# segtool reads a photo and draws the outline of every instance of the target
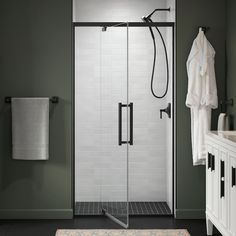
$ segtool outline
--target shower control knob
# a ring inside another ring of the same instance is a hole
[[[171,118],[171,103],[168,103],[168,106],[164,109],[160,109],[160,119],[162,119],[162,113],[164,112],[169,116],[167,117]]]

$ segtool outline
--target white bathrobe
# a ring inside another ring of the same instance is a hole
[[[199,28],[199,33],[193,43],[190,54],[187,61],[188,87],[186,102],[186,106],[191,109],[191,131],[192,147],[193,165],[198,165],[205,164],[206,156],[205,134],[210,130],[211,122],[211,109],[214,109],[218,107],[217,89],[216,84],[215,72],[214,63],[215,51],[214,49],[205,36],[204,32]]]

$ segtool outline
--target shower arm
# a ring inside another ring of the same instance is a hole
[[[154,10],[147,16],[144,16],[143,19],[146,20],[150,19],[153,14],[158,11],[169,11],[170,13],[170,8],[158,8]]]

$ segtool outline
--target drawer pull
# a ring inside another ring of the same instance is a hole
[[[236,178],[235,171],[236,173],[236,168],[232,167],[232,187],[236,186]]]
[[[211,155],[211,171],[214,171],[215,169],[215,156],[213,155]]]
[[[208,169],[211,169],[211,155],[212,157],[211,153],[208,152]]]

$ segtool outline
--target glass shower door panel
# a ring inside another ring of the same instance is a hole
[[[160,119],[160,110],[166,108],[169,103],[174,107],[172,93],[173,75],[173,31],[172,27],[158,27],[161,33],[167,48],[167,53],[169,69],[169,84],[167,93],[165,97],[161,99],[154,97],[151,91],[151,76],[153,67],[154,51],[152,37],[148,27],[130,27],[129,47],[130,55],[129,72],[130,70],[129,83],[129,98],[134,104],[134,145],[129,149],[130,172],[129,180],[130,182],[129,195],[131,203],[134,202],[148,203],[151,207],[143,210],[150,214],[171,214],[173,199],[173,161],[172,150],[173,115],[172,110],[170,119],[165,112]],[[164,48],[160,37],[154,27],[152,29],[155,35],[156,49],[157,50],[155,71],[153,79],[153,89],[155,93],[160,96],[164,94],[167,82],[167,66]]]
[[[128,101],[128,30],[125,23],[124,27],[108,27],[105,32],[101,30],[101,54],[100,79],[101,113],[101,142],[102,154],[101,159],[102,163],[101,168],[101,204],[103,213],[124,227],[128,227],[128,150],[129,132],[128,125],[130,107]]]

